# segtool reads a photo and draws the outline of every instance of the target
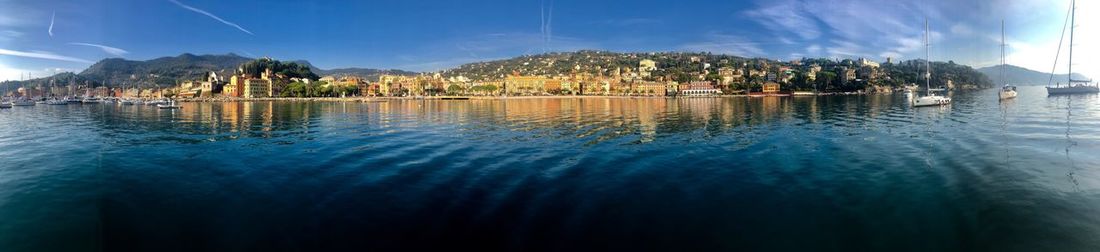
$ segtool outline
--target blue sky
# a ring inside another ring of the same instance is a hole
[[[0,79],[19,79],[20,73],[31,72],[38,77],[59,71],[79,71],[103,58],[116,57],[141,60],[184,53],[207,54],[234,53],[251,57],[269,56],[278,59],[305,59],[322,68],[359,67],[435,71],[475,61],[506,58],[532,53],[594,49],[629,52],[646,51],[703,51],[780,59],[807,57],[870,58],[881,61],[888,57],[910,59],[924,56],[920,41],[924,17],[928,18],[933,30],[932,60],[950,60],[978,67],[999,63],[1000,19],[1007,18],[1010,63],[1048,72],[1051,68],[1069,1],[1015,0],[972,1],[944,0],[909,1],[871,0],[628,1],[532,0],[523,1],[505,0],[471,1],[447,0],[399,1],[173,0],[66,1],[52,0],[0,0]],[[1087,46],[1094,38],[1088,31],[1100,29],[1100,19],[1080,14],[1078,39],[1075,53],[1078,72],[1093,75],[1088,59],[1100,52]],[[1079,13],[1100,12],[1100,3],[1080,2]]]

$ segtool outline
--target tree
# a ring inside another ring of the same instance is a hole
[[[307,97],[307,84],[302,82],[292,82],[288,84],[283,90],[280,96],[285,97]]]
[[[447,94],[452,95],[462,94],[465,93],[465,88],[462,87],[462,86],[455,84],[451,84],[453,85],[448,86],[447,90]]]

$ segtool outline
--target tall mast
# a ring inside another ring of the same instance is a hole
[[[1006,67],[1007,67],[1006,54],[1005,30],[1005,23],[1003,19],[1002,20],[1002,33],[1001,56],[1001,76],[1002,84],[1006,86],[1007,86],[1007,81],[1005,77]]]
[[[1073,63],[1072,62],[1073,41],[1075,25],[1075,0],[1071,0],[1071,16],[1070,31],[1069,54],[1068,75],[1067,73],[1068,83],[1072,87],[1074,81],[1072,75],[1073,71],[1072,70]]]
[[[926,71],[925,75],[927,92],[930,96],[932,93],[930,86],[930,79],[931,75],[930,70],[930,52],[929,54],[930,48],[930,30],[927,18],[925,20],[925,35],[924,35],[926,51]]]

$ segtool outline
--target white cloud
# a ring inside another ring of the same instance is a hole
[[[12,30],[3,30],[5,31],[0,31],[0,42],[9,42],[22,37],[24,33]]]
[[[717,33],[711,33],[704,36],[706,38],[704,42],[689,43],[680,47],[684,50],[698,52],[708,52],[741,56],[754,57],[766,56],[764,50],[760,48],[758,44],[741,37],[733,35]]]
[[[10,50],[4,49],[0,49],[0,55],[5,55],[21,57],[43,59],[63,61],[83,63],[93,63],[90,61],[78,58],[59,55],[49,52],[35,51],[29,52]]]
[[[974,33],[973,29],[969,26],[965,24],[961,23],[958,23],[950,27],[950,30],[952,34],[962,36],[968,36],[974,34]]]
[[[895,52],[884,52],[880,54],[879,53],[879,57],[886,58],[899,59],[903,56],[899,53]]]
[[[822,50],[822,48],[820,45],[814,44],[815,45],[811,45],[808,47],[806,49],[807,54],[808,54],[814,57],[821,56],[819,55]]]
[[[848,58],[863,57],[869,54],[864,51],[867,47],[851,41],[837,40],[833,40],[832,43],[833,45],[828,47],[826,50],[830,57],[843,58]]]
[[[777,33],[792,33],[797,35],[801,38],[807,40],[815,39],[821,36],[821,32],[817,24],[806,12],[803,8],[804,4],[796,0],[786,0],[784,1],[767,1],[760,4],[761,8],[744,12],[744,14],[755,19],[767,29]]]

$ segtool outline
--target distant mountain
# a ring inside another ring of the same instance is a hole
[[[418,74],[418,73],[409,71],[390,69],[354,68],[340,68],[327,70],[321,69],[304,60],[293,61],[299,64],[303,64],[309,66],[314,73],[321,76],[339,76],[346,75],[357,76],[369,79],[375,79],[380,75],[386,74],[387,75],[402,75],[409,76]]]
[[[108,86],[131,85],[146,86],[150,85],[167,86],[174,85],[182,80],[196,80],[204,78],[206,74],[212,71],[226,74],[230,73],[240,65],[252,59],[233,54],[219,55],[203,55],[183,54],[175,57],[165,57],[144,61],[137,61],[118,58],[110,58],[99,61],[80,73],[79,75],[86,78]]]
[[[231,75],[243,64],[254,59],[233,54],[215,55],[197,55],[186,53],[173,57],[163,57],[144,61],[110,58],[99,61],[78,74],[70,73],[63,73],[48,77],[22,81],[5,81],[0,85],[13,87],[20,86],[37,86],[77,84],[82,85],[99,86],[104,85],[109,87],[128,86],[148,87],[157,86],[165,87],[189,80],[202,80],[210,72],[216,72],[223,75]],[[303,60],[293,62],[309,66],[311,70],[319,76],[336,75],[352,75],[372,79],[382,74],[413,75],[418,73],[400,70],[384,70],[364,68],[345,68],[328,70],[320,69]]]
[[[1040,72],[1012,65],[1008,65],[1005,69],[1005,76],[1009,84],[1023,86],[1040,86],[1047,85],[1051,78],[1050,72]],[[1001,67],[998,65],[978,69],[976,70],[988,76],[996,85],[1000,85],[1005,82],[1001,80]],[[1067,74],[1056,74],[1053,80],[1056,83],[1065,83],[1067,80]],[[1074,73],[1074,80],[1087,80],[1090,78],[1078,73]]]

